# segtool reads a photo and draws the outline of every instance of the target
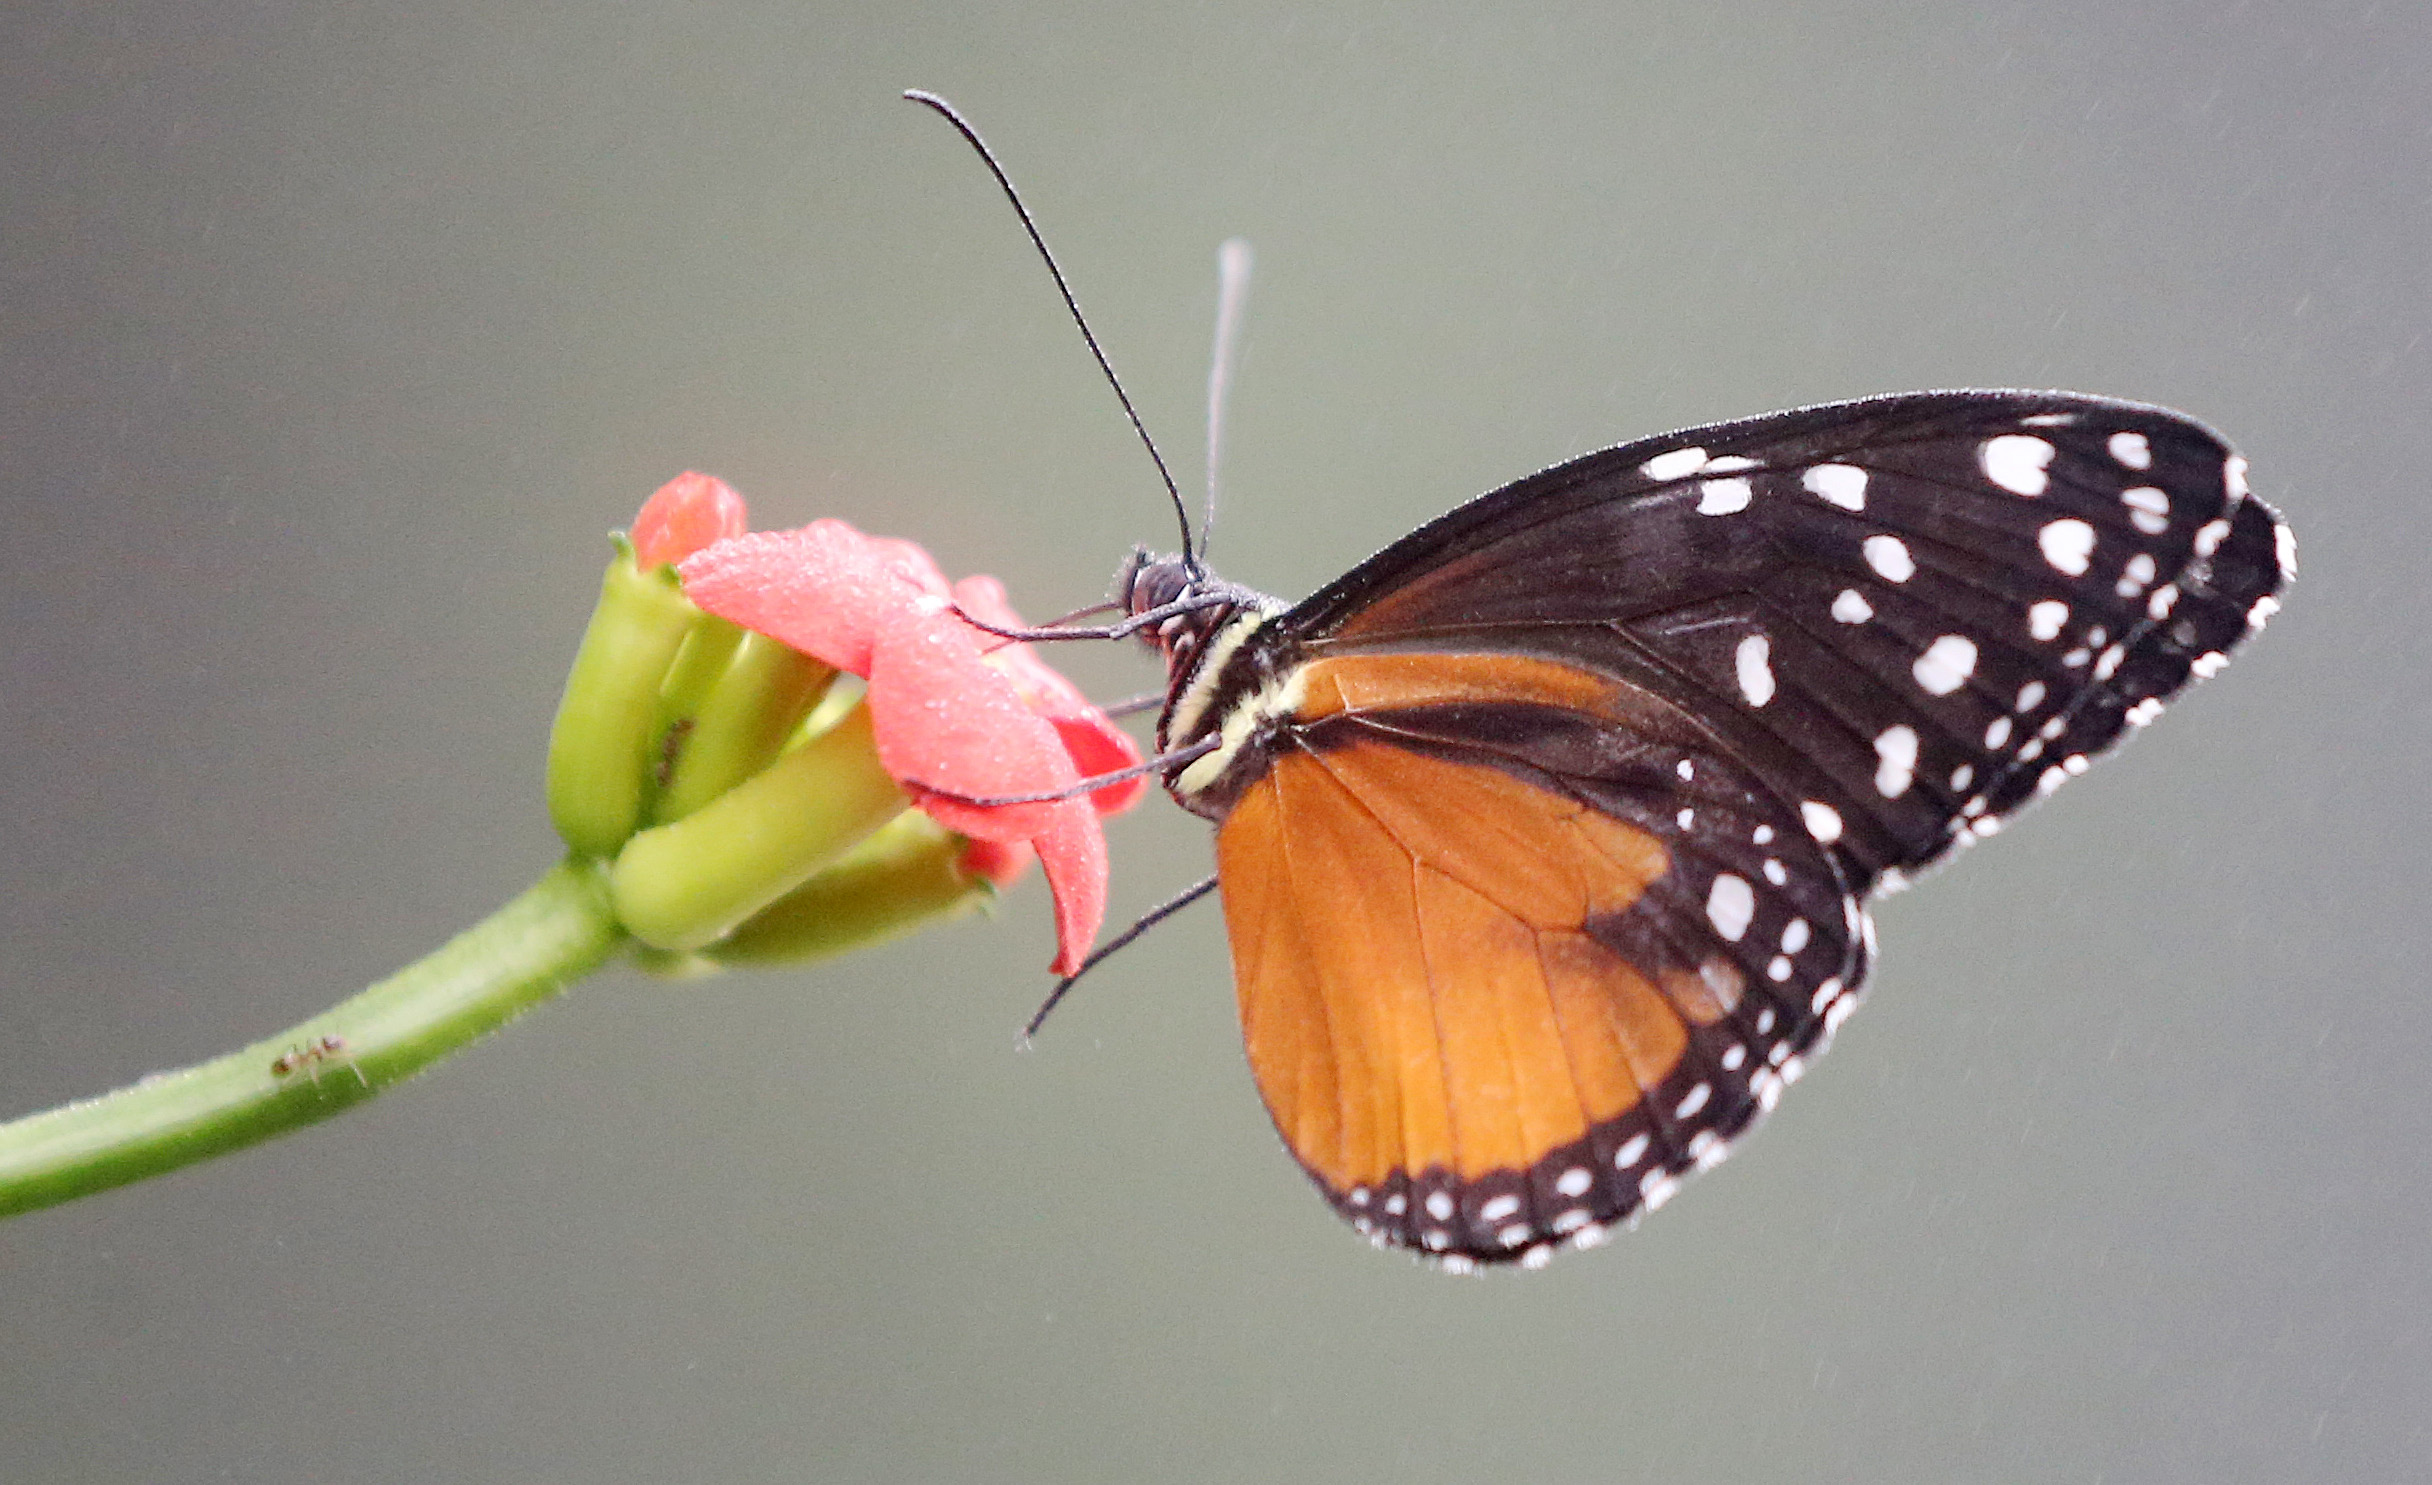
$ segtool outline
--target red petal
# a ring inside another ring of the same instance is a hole
[[[1027,841],[1001,842],[967,838],[960,862],[961,869],[969,875],[986,879],[1000,891],[1015,885],[1037,854]]]
[[[1104,835],[1095,812],[1076,799],[1057,806],[1054,822],[1033,840],[1054,898],[1059,952],[1050,967],[1054,973],[1067,975],[1077,972],[1096,939],[1103,920],[1107,898],[1108,858]]]
[[[966,613],[985,622],[1003,628],[1015,629],[1028,627],[1019,613],[1011,606],[1003,584],[991,575],[981,574],[965,578],[952,585],[952,597]]]
[[[972,630],[937,613],[903,611],[886,620],[875,639],[869,672],[869,702],[879,759],[891,776],[910,787],[923,786],[919,803],[935,820],[963,834],[993,840],[1029,838],[1044,828],[1057,806],[1051,801],[980,809],[926,790],[971,798],[1047,792],[1069,786],[1079,779],[1056,731],[1027,707],[1011,682],[984,659]]]
[[[909,570],[905,550],[919,551],[908,542],[877,543],[842,521],[822,520],[792,531],[757,533],[718,543],[685,560],[678,568],[688,597],[704,610],[776,639],[838,669],[869,675],[872,643],[882,625],[925,599]]]
[[[659,488],[645,503],[635,519],[630,536],[638,563],[643,569],[679,562],[714,543],[741,535],[748,530],[747,511],[742,497],[722,480],[689,470]]]
[[[863,539],[873,557],[896,572],[924,593],[941,597],[951,596],[951,585],[929,554],[917,544],[906,539],[865,535]]]
[[[1030,645],[1010,644],[989,652],[989,661],[1007,673],[1032,709],[1055,726],[1081,778],[1137,767],[1142,760],[1135,742],[1065,677],[1048,665]],[[1004,628],[1026,627],[1007,599],[1002,584],[992,576],[977,575],[958,582],[953,590],[956,603],[969,615]],[[1149,786],[1145,778],[1127,781],[1092,792],[1091,799],[1101,816],[1117,814],[1135,805]]]
[[[1054,728],[1081,778],[1118,772],[1138,766],[1142,760],[1136,743],[1094,706],[1083,716],[1050,716],[1045,718]],[[1151,784],[1145,775],[1100,788],[1088,796],[1099,815],[1105,818],[1128,810],[1141,799]]]

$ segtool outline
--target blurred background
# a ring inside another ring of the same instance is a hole
[[[21,1113],[262,1037],[435,946],[546,869],[543,738],[614,527],[683,467],[727,477],[771,526],[834,513],[1002,577],[1034,615],[1093,600],[1131,543],[1170,539],[1152,477],[1001,198],[945,126],[895,97],[917,85],[957,99],[1005,155],[1186,486],[1197,480],[1215,245],[1242,233],[1260,254],[1214,557],[1228,577],[1296,597],[1426,517],[1522,472],[1632,436],[1809,401],[1949,384],[2061,385],[2184,406],[2228,431],[2300,533],[2305,572],[2268,636],[2126,751],[1950,872],[1884,904],[1873,1000],[1763,1132],[1634,1235],[1536,1274],[1456,1281],[1370,1251],[1327,1212],[1275,1141],[1242,1065],[1218,914],[1201,908],[1110,964],[1025,1056],[1014,1033],[1049,983],[1046,896],[835,965],[671,987],[617,970],[367,1110],[234,1159],[0,1226],[0,1473],[12,1481],[1606,1480],[2383,1481],[2432,1473],[2432,1202],[2424,669],[2432,448],[2432,10],[2397,4],[1001,4],[20,4],[0,19],[0,1113]],[[1207,869],[1204,827],[1158,800],[1116,828],[1118,922]],[[1114,647],[1070,662],[1104,696],[1154,683],[1146,657]]]

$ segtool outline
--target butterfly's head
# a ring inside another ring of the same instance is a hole
[[[1184,555],[1156,555],[1144,546],[1136,547],[1119,570],[1114,585],[1115,601],[1127,616],[1134,617],[1175,603],[1206,584],[1206,574]],[[1154,640],[1155,630],[1143,630],[1143,637]]]

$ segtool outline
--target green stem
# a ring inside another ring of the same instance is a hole
[[[629,942],[610,908],[604,863],[569,858],[487,919],[420,961],[330,1009],[269,1039],[194,1067],[145,1078],[134,1085],[0,1125],[0,1217],[61,1203],[217,1156],[330,1117],[419,1072],[598,969]]]

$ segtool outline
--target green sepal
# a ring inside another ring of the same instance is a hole
[[[653,823],[670,823],[685,818],[772,762],[835,681],[837,671],[772,639],[712,617],[693,636],[669,681],[666,699],[671,741],[666,752],[671,761],[665,782],[652,807]],[[695,685],[695,649],[716,656],[717,672]],[[721,645],[710,642],[722,630],[734,638]]]
[[[546,793],[552,823],[577,856],[612,857],[639,826],[656,781],[664,732],[660,690],[680,649],[704,616],[683,594],[673,569],[662,564],[646,572],[639,569],[629,540],[619,532],[595,610],[569,674],[550,740]]]
[[[961,864],[969,843],[919,810],[909,809],[789,894],[746,921],[723,940],[702,951],[702,956],[725,966],[763,966],[802,962],[868,947],[993,903],[997,893],[987,879],[967,873]]]
[[[611,871],[611,890],[618,918],[637,939],[659,950],[695,950],[710,945],[826,867],[900,813],[909,802],[878,762],[867,706],[856,706],[824,733],[815,736],[679,821],[642,831],[625,843]]]

